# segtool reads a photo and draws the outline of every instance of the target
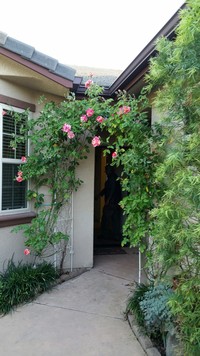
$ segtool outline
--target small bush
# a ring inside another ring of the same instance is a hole
[[[159,350],[162,355],[165,355],[165,349],[166,337],[167,331],[174,331],[174,327],[171,310],[168,305],[169,299],[171,298],[173,291],[168,285],[160,283],[156,285],[152,283],[148,285],[146,284],[136,284],[136,288],[131,296],[128,300],[126,310],[126,315],[130,312],[134,315],[138,325],[142,332],[150,337],[153,343]]]
[[[56,278],[58,277],[57,273],[52,265],[48,263],[44,262],[35,266],[31,264],[23,264],[20,262],[16,265],[11,259],[3,273],[0,273],[0,315],[4,315],[8,313],[20,304],[28,302],[34,299],[38,295],[45,291],[51,289],[55,284]]]
[[[136,288],[135,288],[133,293],[129,298],[127,303],[126,312],[126,316],[130,311],[133,315],[134,314],[136,320],[139,327],[143,329],[145,328],[144,314],[142,310],[141,311],[140,303],[144,298],[146,292],[150,289],[150,285],[136,283]]]
[[[161,333],[162,336],[166,336],[164,335],[173,328],[172,319],[172,314],[168,304],[169,301],[172,296],[173,292],[169,285],[160,283],[150,287],[148,291],[146,291],[143,298],[140,302],[140,307],[143,314],[146,327],[149,334],[154,334]]]

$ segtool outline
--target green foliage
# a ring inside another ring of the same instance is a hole
[[[114,144],[108,148],[115,150],[118,156],[112,163],[122,167],[121,183],[125,196],[120,204],[126,217],[123,227],[123,235],[124,237],[122,245],[139,246],[142,252],[146,248],[145,237],[150,233],[149,218],[149,213],[153,206],[155,201],[159,195],[159,187],[155,183],[153,179],[153,173],[155,169],[155,164],[157,160],[157,154],[152,149],[151,145],[154,133],[151,131],[150,124],[148,120],[148,102],[145,95],[141,95],[138,100],[125,92],[119,92],[117,104],[113,106],[111,116],[106,128],[110,135],[107,141],[111,141],[114,136]],[[127,113],[119,114],[123,107],[130,108]]]
[[[149,334],[161,333],[163,337],[169,331],[173,328],[172,318],[172,314],[168,305],[168,303],[173,293],[172,289],[167,285],[162,283],[158,283],[160,284],[150,286],[149,290],[146,291],[142,299],[139,303],[142,312],[144,316],[144,321]]]
[[[199,355],[200,347],[200,286],[200,282],[199,278],[194,276],[193,278],[185,275],[178,279],[178,287],[172,297],[169,303],[170,308],[172,312],[176,317],[179,331],[181,339],[184,341],[186,355],[192,355],[196,356]]]
[[[136,283],[136,286],[131,296],[129,297],[126,308],[126,315],[131,312],[134,316],[136,320],[139,327],[143,330],[145,330],[145,320],[143,311],[141,310],[140,303],[144,298],[145,297],[145,293],[150,289],[150,285],[145,284],[141,283],[141,284]]]
[[[54,230],[57,219],[57,215],[52,208],[48,210],[41,210],[37,217],[33,219],[31,224],[26,224],[17,226],[11,231],[17,232],[21,230],[23,231],[25,238],[25,245],[31,247],[34,251],[37,256],[44,255],[46,249],[49,245],[53,245],[52,246],[62,240],[68,240],[69,236],[61,232],[55,232]]]
[[[46,102],[38,118],[33,118],[27,121],[27,125],[21,128],[23,136],[15,137],[14,141],[16,146],[20,143],[23,137],[25,143],[29,138],[31,145],[31,152],[27,159],[26,163],[21,165],[18,170],[22,172],[23,180],[30,180],[32,189],[28,190],[27,198],[33,202],[34,206],[37,211],[37,215],[30,225],[21,225],[14,229],[15,232],[21,230],[24,232],[26,246],[30,248],[32,253],[38,255],[42,255],[49,246],[55,244],[64,239],[67,240],[69,236],[57,230],[57,222],[62,206],[69,201],[72,191],[76,191],[82,182],[76,175],[76,169],[82,159],[86,159],[90,148],[92,139],[97,131],[101,132],[103,125],[95,120],[99,116],[106,117],[109,112],[109,107],[112,100],[105,101],[100,95],[102,92],[102,88],[94,84],[87,91],[88,97],[82,100],[76,100],[74,94],[70,94],[64,101],[59,104],[52,102]],[[89,117],[87,122],[81,121],[81,115],[82,117],[90,107],[95,113]],[[49,200],[46,200],[45,195],[41,191],[45,186],[48,190]],[[71,136],[64,129],[64,125],[68,125]],[[19,122],[20,118],[17,114],[15,120]]]
[[[57,276],[57,273],[54,268],[51,264],[45,263],[39,264],[35,266],[34,265],[18,263],[17,265],[11,260],[10,260],[4,272],[0,274],[0,315],[4,315],[8,313],[12,310],[17,306],[23,303],[27,303],[37,297],[39,294],[52,288],[55,284]]]
[[[149,77],[149,90],[157,90],[154,104],[162,116],[162,138],[155,147],[162,160],[157,166],[155,177],[155,182],[163,187],[163,193],[158,204],[151,213],[152,221],[152,233],[154,240],[154,259],[158,262],[159,268],[164,268],[166,274],[170,269],[178,273],[177,279],[178,281],[176,290],[170,302],[171,309],[175,317],[179,322],[179,332],[185,348],[185,355],[195,355],[199,353],[199,319],[200,307],[199,303],[200,269],[200,247],[199,243],[200,229],[200,196],[199,192],[200,182],[200,162],[199,158],[200,146],[199,134],[200,130],[200,99],[199,95],[200,71],[200,13],[199,0],[189,0],[186,7],[180,14],[181,20],[177,30],[177,38],[172,42],[162,38],[157,44],[158,56],[151,61]]]
[[[133,314],[142,333],[148,335],[157,346],[163,348],[165,344],[167,332],[170,331],[174,331],[175,327],[171,310],[168,304],[171,297],[174,294],[171,288],[166,284],[160,282],[156,284],[152,283],[148,284],[137,284],[136,282],[136,287],[127,302],[126,310],[126,314],[131,313]]]

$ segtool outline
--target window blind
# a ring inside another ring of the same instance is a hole
[[[22,156],[26,156],[26,152],[27,144],[23,142],[17,144],[17,148],[12,148],[10,144],[16,137],[23,138],[22,128],[26,123],[27,117],[22,113],[17,113],[20,120],[17,120],[16,113],[9,111],[3,110],[2,118],[3,122],[2,129],[3,127],[2,138],[2,156],[3,160],[2,165],[2,194],[1,209],[4,210],[22,209],[27,207],[26,195],[27,189],[27,182],[23,181],[17,183],[16,178],[18,170],[18,166],[20,165]],[[10,162],[10,159],[18,159],[19,163],[14,162]],[[5,161],[9,158],[9,162]]]
[[[20,183],[15,180],[16,175],[17,177],[18,166],[17,164],[3,163],[2,176],[2,210],[27,208],[26,197],[27,185],[25,181],[20,182]]]
[[[21,134],[21,128],[22,128],[24,124],[25,126],[26,118],[22,116],[20,122],[17,122],[12,114],[13,113],[8,113],[6,112],[3,116],[3,158],[6,158],[21,159],[21,157],[26,155],[26,143],[18,143],[16,149],[14,149],[10,146],[10,142],[16,137],[23,137]]]

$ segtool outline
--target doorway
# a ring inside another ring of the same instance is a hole
[[[105,207],[104,209],[105,201],[105,197],[99,193],[104,189],[107,176],[105,171],[105,167],[111,163],[112,159],[111,155],[104,155],[104,151],[105,147],[96,147],[95,152],[95,167],[94,194],[95,198],[94,203],[94,248],[101,247],[106,247],[121,246],[121,241],[122,237],[121,233],[122,223],[122,213],[120,207],[118,211],[113,213],[109,213],[111,217],[106,219],[106,230],[110,232],[105,235],[102,231],[103,227],[102,221],[104,221],[105,213]],[[121,172],[118,168],[115,170],[115,174],[119,177]],[[113,230],[113,224],[116,225]],[[115,214],[115,216],[112,215]]]

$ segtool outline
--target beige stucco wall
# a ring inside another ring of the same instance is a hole
[[[24,256],[23,252],[25,248],[24,241],[24,239],[21,232],[16,233],[12,233],[11,231],[13,227],[8,228],[4,227],[5,228],[0,228],[0,271],[4,271],[3,270],[6,266],[8,261],[12,258],[15,263],[19,262],[17,261],[32,262],[33,260],[33,256],[29,255],[28,256]]]
[[[83,182],[78,191],[73,194],[73,220],[72,222],[73,226],[71,240],[73,246],[72,264],[73,268],[87,267],[89,268],[93,266],[93,225],[94,203],[94,150],[92,149],[87,160],[81,161],[81,163],[77,170],[77,175]],[[31,262],[33,259],[29,256],[24,256],[23,252],[25,248],[24,239],[21,232],[16,233],[10,232],[14,227],[9,227],[5,228],[0,228],[0,270],[3,270],[3,264],[13,256],[15,262],[22,260],[25,262]],[[69,253],[69,249],[65,261],[65,268],[70,270],[71,262]],[[54,262],[54,257],[52,257],[50,261]]]
[[[94,184],[94,150],[93,148],[87,160],[81,161],[81,163],[77,170],[77,176],[84,182],[77,192],[73,194],[73,234],[72,238],[73,246],[73,268],[84,267],[93,267],[93,220]],[[10,61],[2,67],[0,73],[0,94],[37,105],[36,106],[36,112],[32,115],[37,116],[42,108],[42,104],[38,104],[38,100],[42,94],[45,96],[47,100],[53,100],[57,102],[63,100],[67,90],[63,87],[63,96],[58,95],[54,95],[51,93],[52,87],[52,83],[50,83],[50,90],[46,92],[39,91],[26,86],[26,82],[22,80],[23,85],[20,85],[20,75],[22,75],[21,69],[17,70],[16,65],[12,66]],[[22,233],[12,233],[11,231],[14,227],[7,227],[3,228],[0,228],[0,270],[3,270],[3,264],[14,256],[14,261],[24,261],[29,262],[33,259],[30,255],[25,257],[23,253],[25,247]],[[65,267],[70,268],[70,257],[68,253],[66,261]],[[31,73],[26,70],[23,74],[27,78]],[[54,82],[54,88],[55,92],[60,94],[60,89],[56,91]],[[11,77],[12,72],[15,77],[15,80]],[[39,80],[38,76],[37,74],[35,79]],[[6,77],[6,73],[9,75]]]
[[[77,192],[75,192],[73,196],[74,200],[73,203],[74,209],[73,213],[74,219],[74,224],[73,228],[74,232],[74,267],[93,267],[93,227],[94,205],[94,148],[90,153],[87,160],[81,161],[81,165],[77,168],[77,176],[85,182],[80,186]]]
[[[78,191],[73,194],[73,220],[72,222],[73,226],[71,240],[73,245],[72,266],[74,268],[87,267],[89,268],[93,266],[93,225],[94,203],[94,148],[90,153],[87,160],[81,161],[81,163],[77,170],[77,175],[83,182]],[[0,228],[0,271],[2,271],[4,263],[13,257],[15,262],[23,260],[25,262],[30,262],[34,259],[30,256],[24,256],[23,252],[25,248],[24,239],[21,232],[15,233],[10,231],[14,228],[11,227]],[[65,268],[70,270],[71,262],[69,253],[69,249],[65,261]],[[54,257],[52,257],[50,261],[54,262]]]

